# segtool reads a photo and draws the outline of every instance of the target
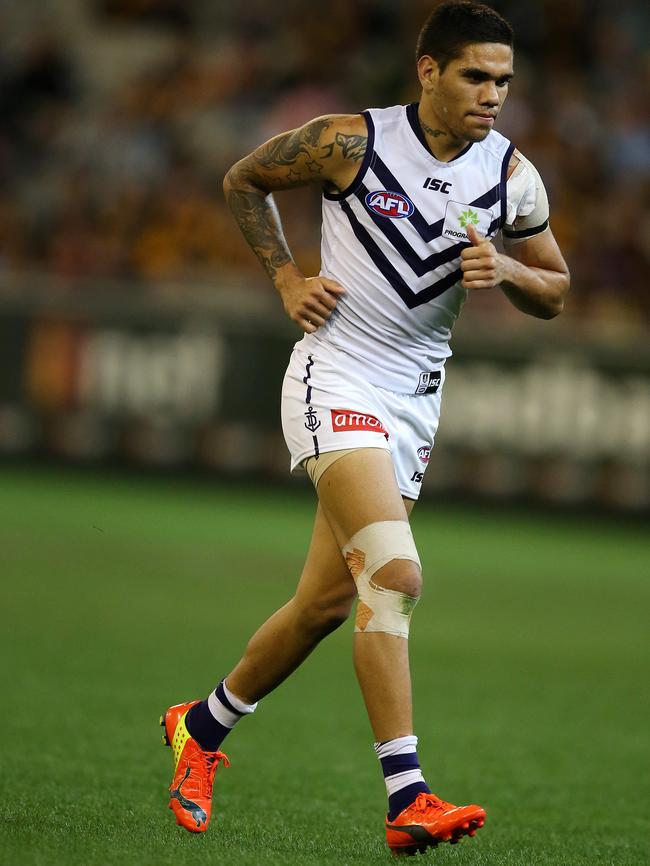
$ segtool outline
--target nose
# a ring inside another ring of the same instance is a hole
[[[488,82],[484,82],[480,95],[480,105],[487,106],[493,107],[499,105],[499,96],[495,81],[490,81]]]

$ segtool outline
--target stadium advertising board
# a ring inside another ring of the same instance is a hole
[[[222,472],[260,473],[265,477],[287,477],[288,457],[280,429],[279,391],[293,336],[281,322],[262,328],[248,317],[185,311],[182,316],[122,307],[118,313],[0,309],[2,364],[0,376],[0,455],[43,453],[80,461],[120,460],[173,467],[203,467]],[[504,499],[525,498],[641,509],[650,506],[650,358],[638,352],[607,351],[555,341],[551,351],[546,344],[500,333],[497,341],[478,337],[465,329],[448,366],[441,425],[422,488],[432,496],[444,491]]]

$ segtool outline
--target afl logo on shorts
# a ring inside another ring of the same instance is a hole
[[[409,217],[414,212],[414,205],[406,196],[399,193],[383,190],[370,192],[366,195],[365,200],[366,206],[371,210],[383,217],[394,219],[401,219]]]
[[[420,460],[425,464],[429,462],[431,451],[431,446],[422,446],[418,449],[417,454]]]

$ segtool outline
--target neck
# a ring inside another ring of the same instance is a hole
[[[454,159],[469,144],[469,140],[457,138],[450,130],[448,126],[438,117],[431,107],[421,101],[418,108],[418,117],[421,127],[430,150],[437,159],[444,162]]]

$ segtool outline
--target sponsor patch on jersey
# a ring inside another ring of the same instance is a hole
[[[414,206],[410,199],[404,195],[399,193],[383,190],[369,192],[365,198],[366,207],[383,217],[394,219],[401,219],[409,217],[414,212]]]
[[[417,452],[418,457],[423,463],[427,464],[430,461],[431,447],[432,446],[426,445],[420,447]]]
[[[381,433],[388,439],[389,435],[379,419],[369,414],[347,409],[332,409],[331,414],[332,428],[334,432],[354,431],[361,430]]]
[[[474,226],[479,234],[486,236],[492,221],[492,214],[490,210],[477,207],[454,201],[449,201],[446,207],[445,218],[442,235],[458,242],[468,242],[467,228],[470,224]]]

